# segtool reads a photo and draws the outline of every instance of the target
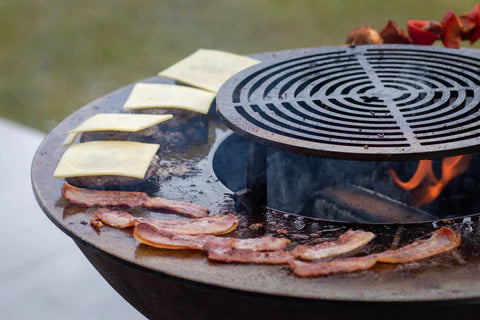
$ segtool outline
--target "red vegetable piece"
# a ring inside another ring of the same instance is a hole
[[[480,28],[475,28],[473,33],[470,38],[470,43],[473,44],[479,39],[480,39]]]
[[[476,23],[469,17],[467,15],[463,15],[459,17],[459,18],[461,22],[461,39],[464,40],[470,39],[474,32],[475,26],[476,28]]]
[[[440,36],[433,32],[426,30],[430,23],[430,21],[424,20],[408,20],[407,25],[408,33],[412,40],[413,44],[425,45],[429,45],[433,44],[436,40],[440,38]]]
[[[384,42],[384,43],[393,44],[410,44],[413,42],[412,41],[408,35],[403,31],[401,27],[396,24],[393,20],[389,20],[387,24],[382,30],[380,34]]]
[[[477,23],[475,24],[479,24],[480,20],[480,3],[478,4],[476,4],[471,10],[471,11],[466,14],[465,15],[475,22]]]
[[[443,26],[443,42],[445,47],[450,48],[459,48],[461,41],[461,34],[462,24],[459,18],[450,10],[445,14],[445,15],[442,21]]]
[[[470,37],[470,42],[471,44],[475,43],[479,38],[480,40],[480,3],[476,5],[475,5],[470,12],[465,15],[472,20],[475,24],[475,27],[473,32]]]

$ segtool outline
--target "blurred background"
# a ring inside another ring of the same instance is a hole
[[[15,120],[45,132],[50,130],[67,115],[92,100],[122,86],[153,75],[199,48],[219,49],[241,54],[305,47],[342,45],[348,33],[355,27],[365,24],[371,25],[380,30],[392,18],[405,30],[408,19],[440,20],[449,8],[459,15],[469,11],[477,1],[467,0],[431,0],[427,1],[409,0],[397,1],[375,0],[296,1],[280,0],[211,0],[207,1],[185,0],[156,1],[152,0],[135,1],[125,0],[0,0],[0,71],[0,117]],[[463,41],[462,46],[469,47],[468,42]]]
[[[65,117],[88,102],[122,86],[151,76],[200,48],[218,49],[243,54],[306,47],[342,45],[348,33],[358,25],[372,25],[380,31],[390,18],[405,29],[408,19],[435,20],[440,21],[449,8],[459,15],[469,11],[477,2],[468,0],[403,1],[369,0],[358,1],[350,0],[321,1],[305,0],[213,0],[209,1],[187,0],[153,1],[109,0],[0,0],[0,149],[9,151],[0,153],[0,194],[8,200],[2,202],[3,230],[0,234],[0,252],[7,254],[0,267],[0,309],[4,319],[142,319],[141,315],[126,303],[98,274],[69,239],[42,214],[32,194],[29,171],[32,157],[43,136]],[[471,47],[466,41],[461,46]]]

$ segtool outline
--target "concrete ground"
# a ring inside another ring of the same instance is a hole
[[[0,197],[3,208],[1,212],[2,230],[0,234],[0,318],[12,320],[19,319],[67,319],[71,320],[82,319],[145,319],[142,315],[127,303],[99,274],[81,253],[72,240],[50,222],[38,206],[34,198],[30,181],[30,167],[35,150],[43,138],[43,134],[0,118]]]

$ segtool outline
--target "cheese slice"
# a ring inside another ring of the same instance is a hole
[[[190,85],[216,93],[225,81],[238,72],[243,70],[260,62],[260,61],[244,56],[215,50],[200,49],[194,53],[159,73],[160,76],[173,79]]]
[[[206,91],[184,86],[161,84],[153,84],[140,83],[136,84],[124,105],[124,109],[162,108],[178,108],[203,114],[207,114],[214,98],[215,98],[215,94]]]
[[[75,140],[78,134],[76,133],[69,133],[66,138],[62,144],[62,146],[67,146],[72,144]]]
[[[169,114],[163,115],[137,114],[115,114],[99,113],[89,118],[76,128],[69,131],[69,134],[63,143],[64,146],[72,144],[78,133],[84,132],[112,130],[117,131],[136,132],[147,128],[170,119],[173,117]]]
[[[61,158],[58,164],[53,176],[57,178],[85,176],[101,176],[106,175],[121,176],[125,176],[137,178],[144,178],[152,160],[160,145],[127,141],[92,141],[83,143],[76,144],[68,148]]]

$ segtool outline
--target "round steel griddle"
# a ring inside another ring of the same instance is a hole
[[[332,47],[294,50],[286,54],[238,73],[226,82],[217,95],[217,104],[220,115],[235,132],[269,146],[307,155],[356,160],[414,160],[450,156],[480,151],[480,52],[473,50],[459,50],[434,47],[403,45],[382,45],[380,46]]]
[[[392,318],[403,316],[409,311],[427,317],[446,308],[457,308],[457,315],[478,309],[480,298],[479,267],[480,259],[478,251],[480,244],[478,216],[435,223],[422,223],[406,225],[361,225],[327,222],[271,210],[260,216],[245,216],[235,210],[231,192],[216,179],[211,160],[217,148],[232,132],[221,124],[214,110],[208,117],[208,144],[192,147],[176,154],[162,155],[164,161],[195,161],[199,167],[187,178],[173,177],[158,184],[158,189],[152,195],[179,200],[196,202],[210,208],[213,214],[236,212],[241,224],[232,236],[245,237],[268,235],[284,236],[285,231],[294,244],[308,242],[314,235],[334,238],[352,227],[373,231],[378,237],[358,253],[375,252],[407,243],[430,232],[441,225],[449,225],[462,235],[463,242],[456,254],[446,254],[417,263],[401,265],[378,265],[370,270],[348,274],[308,279],[294,277],[285,266],[266,266],[211,263],[201,252],[157,249],[137,244],[130,231],[104,227],[98,230],[89,225],[91,214],[84,208],[69,205],[61,196],[62,179],[53,179],[52,174],[65,148],[61,145],[68,131],[92,115],[101,112],[120,112],[123,104],[132,89],[132,84],[109,94],[86,105],[68,117],[50,132],[39,147],[32,163],[32,185],[38,203],[47,216],[63,231],[70,236],[109,283],[133,305],[149,318],[213,319],[222,317],[254,319],[267,316],[279,319],[296,316],[306,318],[317,317],[340,319],[358,315],[368,315],[373,319],[377,311]],[[294,53],[288,51],[256,55],[260,59],[267,60],[273,57],[279,59],[291,57]],[[161,213],[136,209],[129,211],[138,216],[155,217],[167,216]],[[173,83],[158,76],[143,82]],[[261,222],[263,227],[259,229],[249,227],[253,222]]]

